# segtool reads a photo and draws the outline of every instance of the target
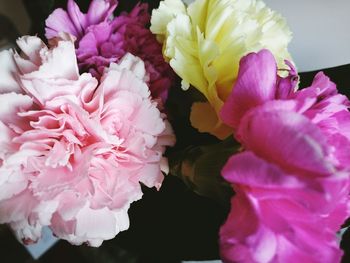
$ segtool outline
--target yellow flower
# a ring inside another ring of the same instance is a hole
[[[222,139],[228,136],[232,132],[218,118],[218,114],[224,102],[230,93],[238,73],[240,59],[248,53],[258,51],[264,48],[268,49],[275,55],[280,67],[284,67],[284,59],[290,59],[287,47],[291,39],[291,34],[284,19],[278,14],[270,9],[261,0],[197,0],[187,6],[180,0],[163,0],[158,9],[153,10],[151,22],[151,31],[157,35],[157,39],[163,44],[163,53],[173,69],[182,79],[182,88],[186,89],[191,85],[198,89],[206,98],[209,102],[201,103],[196,103],[192,106],[191,119],[192,125],[200,131],[211,133]]]

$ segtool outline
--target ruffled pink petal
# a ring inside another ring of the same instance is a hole
[[[79,77],[79,73],[75,55],[75,51],[73,43],[69,41],[59,41],[57,48],[51,50],[46,53],[41,53],[42,59],[44,63],[40,66],[38,70],[25,74],[22,78],[28,79],[37,78],[42,78],[46,79],[51,78],[51,79],[60,78],[71,80],[77,80]]]
[[[90,91],[90,97],[92,96],[93,92],[97,85],[97,80],[90,75],[86,74],[81,75],[77,81],[73,81],[68,79],[62,80],[43,79],[22,77],[22,83],[25,90],[41,105],[46,105],[47,108],[56,108],[62,105],[58,103],[52,103],[52,99],[61,97],[62,100],[67,99],[75,102],[78,104],[80,103],[78,96],[81,92],[86,90]]]
[[[38,200],[36,200],[28,190],[25,190],[20,193],[11,198],[12,199],[3,200],[0,203],[0,213],[1,217],[0,219],[0,223],[15,222],[20,221],[24,218],[28,218],[32,212],[38,204]]]
[[[76,228],[74,234],[83,238],[86,240],[101,240],[101,244],[103,240],[112,239],[115,235],[119,233],[120,229],[114,213],[107,208],[96,210],[89,208],[88,202],[79,212],[76,217]],[[125,225],[125,222],[122,222],[122,225]]]
[[[0,94],[6,93],[9,92],[14,92],[19,93],[23,92],[20,85],[17,81],[18,73],[18,69],[14,59],[14,55],[13,51],[8,50],[4,50],[0,52],[0,66],[1,64],[0,71]]]
[[[33,104],[32,100],[29,96],[15,93],[0,94],[0,105],[2,105],[0,108],[0,121],[6,125],[10,128],[17,132],[19,132],[26,127],[26,123],[22,121],[22,119],[16,113],[21,112],[28,110]]]
[[[164,175],[163,175],[159,166],[157,163],[152,164],[152,163],[148,164],[141,170],[143,170],[142,175],[140,178],[140,182],[141,182],[148,187],[156,187],[157,190],[159,190],[162,183],[164,179]]]
[[[34,64],[38,67],[41,65],[42,61],[42,53],[49,50],[48,49],[44,43],[40,38],[32,36],[23,36],[16,41],[23,54],[25,54],[27,60]],[[23,71],[22,71],[22,73],[28,73]]]

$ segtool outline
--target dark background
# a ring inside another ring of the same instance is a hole
[[[220,226],[224,221],[228,211],[218,203],[195,194],[186,187],[178,178],[167,176],[159,193],[153,189],[144,188],[144,196],[142,200],[133,204],[129,210],[130,220],[130,229],[117,235],[115,239],[104,242],[100,248],[92,248],[85,246],[73,246],[65,241],[60,241],[37,261],[33,260],[25,249],[14,237],[8,228],[0,227],[0,252],[1,262],[20,262],[65,263],[96,262],[147,263],[158,262],[173,263],[183,260],[201,260],[218,259],[218,231]],[[57,7],[65,7],[67,0],[23,0],[32,22],[31,32],[43,37],[44,22],[48,15]],[[342,93],[350,97],[350,64],[343,66],[322,70],[335,82]],[[343,262],[350,262],[350,231],[344,235],[342,246],[346,251]],[[129,11],[138,1],[132,0],[121,0],[117,10]],[[305,87],[311,84],[312,79],[316,72],[301,73],[301,87]],[[86,11],[89,2],[88,0],[78,0],[77,3]],[[151,8],[157,7],[159,1],[142,1],[148,2]],[[180,91],[175,92],[186,101],[186,94]],[[12,27],[9,23],[5,28],[9,29]],[[206,140],[202,135],[200,140]],[[14,36],[15,30],[11,30]]]

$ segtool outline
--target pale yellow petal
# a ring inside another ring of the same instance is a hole
[[[200,31],[205,32],[206,22],[208,10],[208,6],[209,2],[205,0],[198,0],[193,2],[188,6],[187,11],[188,15],[191,19],[192,23],[192,26],[195,28],[199,27]]]
[[[186,8],[184,4],[181,0],[166,0],[161,2],[160,3],[159,8],[152,11],[151,24],[150,30],[155,34],[157,35],[157,39],[162,43],[166,38],[166,30],[167,26],[171,20],[175,18],[178,14],[185,14],[186,12]]]
[[[207,132],[212,134],[216,134],[217,137],[222,140],[228,137],[232,133],[231,128],[222,123],[218,118],[216,112],[208,102],[197,102],[192,105],[190,119],[192,126],[197,128],[201,132]],[[203,116],[207,116],[204,119]]]

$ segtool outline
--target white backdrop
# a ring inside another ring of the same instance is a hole
[[[289,26],[293,33],[293,39],[290,45],[290,51],[297,66],[299,71],[308,71],[337,66],[339,65],[350,64],[350,0],[264,0],[268,6],[282,14],[287,20]],[[183,0],[188,3],[194,0]]]
[[[273,9],[279,12],[286,17],[289,26],[293,33],[293,39],[290,45],[290,51],[298,67],[299,71],[305,71],[336,66],[350,63],[350,0],[265,0],[266,3]]]

